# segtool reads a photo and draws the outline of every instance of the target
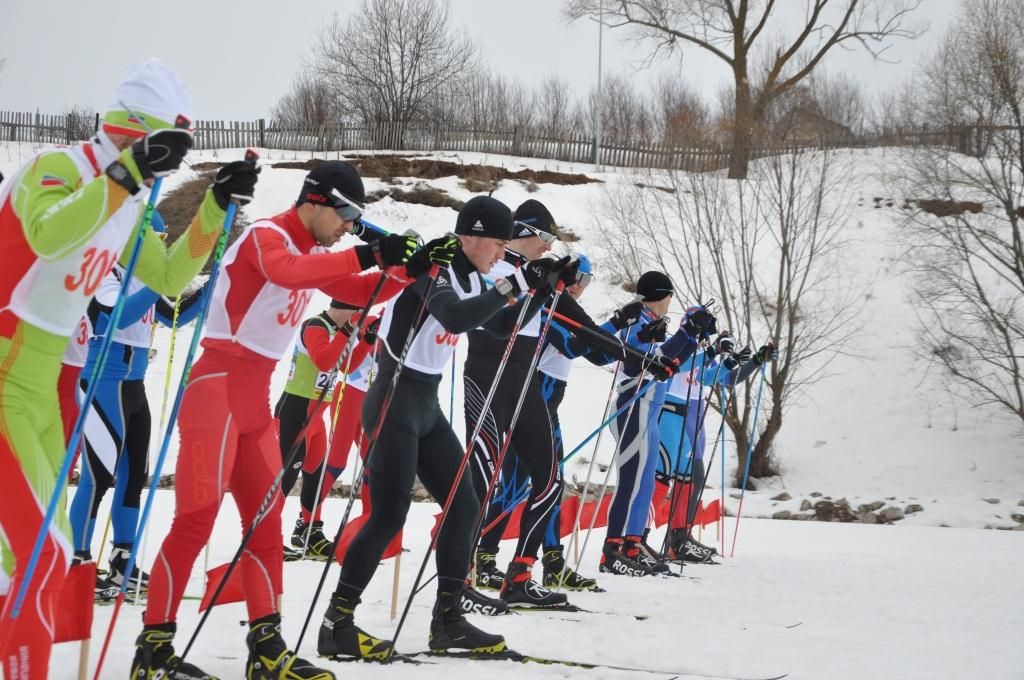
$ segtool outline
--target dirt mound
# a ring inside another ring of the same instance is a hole
[[[363,176],[374,177],[387,181],[395,177],[408,177],[425,180],[454,176],[466,181],[466,187],[493,187],[502,180],[508,179],[534,184],[579,185],[601,181],[582,174],[526,169],[514,172],[496,166],[477,164],[464,164],[425,158],[396,155],[356,155],[349,158]],[[302,162],[293,161],[276,163],[271,167],[310,170],[321,161],[317,158]]]

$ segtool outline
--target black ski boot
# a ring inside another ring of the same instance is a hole
[[[714,555],[709,549],[690,538],[687,531],[683,529],[674,529],[670,534],[669,541],[670,547],[669,556],[673,561],[700,564],[704,563],[715,564],[713,559]]]
[[[496,557],[496,553],[483,550],[478,550],[475,555],[475,588],[480,589],[493,590],[497,591],[501,589],[506,575],[497,566]]]
[[[603,573],[607,573],[637,577],[650,575],[650,572],[636,561],[623,553],[623,539],[608,538],[602,549],[602,555],[599,570]]]
[[[503,599],[489,597],[471,587],[467,586],[464,591],[461,600],[461,605],[464,612],[479,614],[487,616],[496,616],[509,614],[510,611],[507,603]]]
[[[623,552],[628,556],[632,557],[653,574],[666,574],[670,572],[669,564],[661,557],[660,552],[650,547],[647,542],[647,537],[650,530],[645,530],[643,537],[639,540],[635,537],[628,537],[624,544]]]
[[[301,548],[296,548],[286,545],[283,548],[283,562],[293,562],[301,560],[303,556]]]
[[[114,602],[117,598],[120,588],[111,582],[107,577],[98,575],[97,574],[94,589],[94,599],[97,604],[108,604]]]
[[[461,605],[462,591],[454,593],[440,593],[434,607],[430,626],[429,649],[435,652],[464,651],[473,654],[496,654],[507,650],[504,636],[486,633],[474,626],[465,619]]]
[[[252,622],[246,640],[249,654],[246,666],[246,680],[336,680],[335,675],[330,671],[316,667],[290,650],[280,634],[280,615],[275,613]]]
[[[535,582],[532,578],[532,568],[535,558],[516,557],[509,565],[501,592],[501,597],[509,604],[523,605],[535,607],[554,607],[567,605],[567,596],[563,593],[556,593]]]
[[[700,550],[708,552],[712,557],[719,554],[716,548],[702,543],[696,539],[692,538],[692,534],[689,540]]]
[[[292,546],[301,552],[306,545],[306,552],[305,557],[313,559],[326,560],[333,550],[333,543],[327,539],[323,532],[323,521],[313,521],[311,527],[300,518],[296,522],[291,539]],[[308,546],[306,544],[306,536],[309,531]]]
[[[72,560],[72,566],[79,564],[91,562],[94,561],[90,551],[86,550],[84,551],[75,551]]]
[[[548,587],[561,588],[576,591],[583,591],[602,592],[595,579],[582,576],[567,565],[564,558],[564,546],[545,550],[542,560],[543,566],[543,584]]]
[[[354,609],[360,603],[359,599],[352,600],[334,593],[332,597],[318,635],[318,654],[325,658],[346,657],[371,661],[382,661],[387,658],[393,645],[391,641],[377,638],[367,633],[354,624]]]
[[[122,586],[126,577],[126,572],[132,547],[130,543],[114,544],[109,563],[108,580],[118,587]],[[128,581],[128,589],[133,592],[139,588],[143,592],[148,591],[149,574],[140,570],[137,564],[133,564],[132,572]]]
[[[145,626],[136,640],[136,651],[131,670],[132,680],[155,680],[159,678],[170,680],[218,680],[213,676],[208,674],[192,664],[182,661],[174,653],[172,642],[176,629],[175,622]]]

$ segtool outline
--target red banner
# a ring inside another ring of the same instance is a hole
[[[91,562],[72,565],[64,582],[55,609],[55,622],[54,643],[89,639],[91,635],[96,577],[96,564]]]

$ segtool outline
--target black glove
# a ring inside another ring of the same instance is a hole
[[[640,343],[664,342],[666,338],[668,321],[667,317],[662,317],[644,325],[637,333],[636,338]]]
[[[376,344],[378,337],[378,333],[381,321],[381,317],[376,317],[368,324],[363,328],[362,337],[363,341],[372,346]]]
[[[726,330],[721,332],[716,340],[706,351],[708,358],[713,358],[720,354],[731,354],[735,346],[735,341],[730,331]]]
[[[617,330],[621,330],[636,323],[639,319],[644,307],[642,301],[636,301],[625,305],[614,312],[610,321],[613,327]]]
[[[700,306],[689,310],[680,325],[680,329],[687,333],[691,337],[698,340],[706,338],[715,333],[716,333],[716,319],[706,307]]]
[[[521,268],[520,272],[528,290],[532,289],[539,293],[548,289],[552,278],[557,281],[560,268],[559,261],[549,258],[542,258],[525,263]],[[507,278],[515,286],[517,294],[523,292],[516,276],[511,276]]]
[[[778,358],[778,351],[773,342],[769,341],[769,342],[761,346],[754,355],[753,360],[757,365],[765,364]]]
[[[577,282],[578,272],[580,261],[567,256],[557,262],[563,263],[557,278],[562,281],[566,287],[573,285]],[[558,284],[556,279],[555,284]]]
[[[678,360],[669,358],[659,354],[657,354],[647,368],[648,373],[655,379],[661,381],[665,381],[669,380],[678,372],[679,368]]]
[[[178,169],[187,153],[192,148],[193,140],[192,133],[182,128],[169,128],[152,132],[135,142],[131,147],[131,157],[144,180],[167,175]]]
[[[371,246],[377,265],[382,269],[389,266],[395,266],[405,264],[415,252],[419,246],[418,236],[411,234],[406,235],[390,234],[373,242]]]
[[[365,243],[372,243],[388,235],[386,232],[369,227],[362,220],[357,219],[354,223],[350,233],[361,239]]]
[[[406,263],[407,275],[412,278],[418,278],[424,274],[435,264],[442,268],[446,268],[452,261],[458,248],[459,240],[454,236],[450,235],[431,240],[415,251]]]
[[[748,346],[737,352],[735,352],[724,360],[724,365],[728,370],[732,370],[745,364],[751,360],[752,354],[752,349]]]
[[[229,163],[221,167],[217,173],[211,187],[217,203],[222,209],[226,210],[231,200],[236,200],[240,206],[244,205],[252,201],[255,187],[261,168],[256,166],[254,161],[244,160]]]

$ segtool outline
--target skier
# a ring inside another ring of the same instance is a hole
[[[332,297],[363,305],[381,276],[392,274],[380,293],[385,300],[408,283],[399,269],[416,248],[416,237],[392,235],[372,245],[361,245],[338,252],[324,251],[352,229],[365,199],[362,181],[352,164],[326,160],[307,174],[295,205],[279,215],[253,222],[225,253],[220,276],[212,295],[203,354],[194,365],[180,410],[179,426],[181,441],[176,467],[175,518],[154,563],[142,633],[137,637],[132,677],[208,677],[201,670],[176,658],[172,646],[177,610],[195,559],[210,536],[225,491],[230,490],[245,526],[250,526],[283,464],[269,404],[271,372],[290,344],[316,287]],[[283,500],[278,489],[242,555],[240,569],[250,626],[246,641],[249,652],[246,668],[248,678],[334,678],[333,674],[295,656],[281,637],[276,595],[282,591],[281,509]],[[373,266],[388,267],[383,274],[358,275]]]
[[[530,580],[532,563],[536,560],[538,547],[543,544],[545,551],[543,562],[546,582],[553,580],[556,573],[576,590],[597,588],[597,582],[579,576],[565,565],[558,535],[558,509],[561,503],[561,433],[557,426],[557,402],[562,399],[559,393],[553,406],[549,398],[555,391],[542,372],[530,381],[521,416],[513,432],[511,446],[502,464],[502,492],[490,501],[475,559],[476,587],[502,591],[502,599],[511,604],[554,606],[566,603],[565,594],[552,592]],[[511,362],[504,375],[515,375],[506,384],[504,376],[473,451],[478,495],[485,491],[518,398],[524,378],[510,372]],[[528,201],[515,210],[521,225],[505,259],[510,268],[523,258],[549,250],[554,239],[554,221],[547,209],[539,201]],[[466,392],[477,396],[474,401],[467,399],[467,428],[471,432],[485,394],[495,373],[494,359],[484,350],[474,354],[474,340],[485,346],[487,339],[470,333],[470,356],[466,366]],[[549,466],[556,468],[557,493],[547,492],[544,484],[532,486],[523,514],[518,545],[510,569],[519,580],[515,582],[497,566],[498,547],[515,505],[525,495],[532,479],[549,479]],[[590,259],[584,256],[579,259],[578,278],[559,298],[557,312],[591,328],[599,328],[574,299],[591,276]],[[573,356],[587,354],[588,339],[575,339],[556,321],[552,321],[539,367],[556,363],[552,355],[560,347]],[[536,349],[541,325],[548,315],[542,310],[542,320],[520,332],[511,356],[527,368]],[[534,512],[536,518],[529,518],[529,506],[539,498],[551,501],[551,505]],[[607,363],[617,357],[602,354],[594,362]],[[526,405],[538,406],[542,402],[545,409],[527,413]],[[619,342],[609,335],[608,344],[617,350]],[[551,440],[550,460],[545,454],[544,444]]]
[[[529,483],[529,496],[522,514],[518,543],[507,571],[502,575],[496,566],[495,555],[501,532],[495,527],[476,555],[477,584],[486,587],[500,587],[500,597],[505,603],[532,606],[557,606],[566,604],[566,594],[553,592],[532,580],[532,569],[549,520],[562,494],[562,480],[549,419],[538,377],[528,373],[537,347],[542,324],[539,314],[523,325],[515,339],[493,398],[486,413],[481,410],[503,359],[506,342],[480,330],[470,332],[467,358],[464,369],[466,437],[471,437],[478,421],[484,421],[473,447],[473,478],[478,497],[483,500],[496,466],[502,444],[511,431],[511,446],[503,461],[516,471],[516,460],[527,474],[521,483],[513,476],[504,480],[505,493],[517,493],[519,485]],[[557,239],[554,217],[542,203],[531,199],[520,205],[514,213],[515,231],[502,259],[491,268],[491,276],[509,276],[526,263],[548,253]],[[505,509],[499,496],[489,507],[484,527]],[[519,397],[525,388],[525,395],[517,424],[511,422]],[[547,296],[538,291],[537,298]]]
[[[547,344],[538,367],[541,379],[541,391],[547,406],[555,439],[557,459],[561,465],[564,455],[564,447],[558,410],[564,396],[573,360],[582,356],[595,365],[605,365],[623,357],[614,334],[636,323],[643,309],[643,303],[639,301],[630,302],[615,311],[609,320],[598,326],[577,302],[593,278],[593,266],[588,256],[580,255],[579,281],[566,289],[570,296],[560,299],[557,312],[594,331],[607,333],[609,343],[597,344],[590,335],[580,333],[555,318],[548,335]],[[544,585],[573,590],[600,590],[595,579],[582,576],[567,566],[559,532],[561,504],[561,498],[548,524],[543,544]]]
[[[62,356],[102,278],[117,261],[128,261],[129,253],[123,251],[136,232],[153,179],[176,171],[192,144],[191,133],[173,125],[190,119],[189,94],[173,70],[154,59],[133,68],[118,86],[98,132],[90,141],[70,147],[43,150],[27,161],[0,187],[0,244],[5,260],[0,275],[0,413],[5,426],[0,433],[0,528],[5,568],[12,574],[10,593],[0,614],[0,648],[7,677],[47,678],[54,627],[54,602],[67,573],[72,546],[67,518],[58,512],[54,526],[43,527],[44,509],[53,497],[65,447],[56,387]],[[221,169],[212,188],[208,190],[188,231],[169,248],[150,230],[146,229],[135,272],[141,281],[162,295],[177,295],[200,270],[216,242],[231,194],[251,195],[256,176],[233,164]],[[46,532],[36,567],[28,581],[24,610],[13,620],[12,611],[40,530]]]
[[[629,358],[623,362],[623,379],[618,386],[617,409],[623,407],[636,395],[641,395],[611,423],[617,440],[616,459],[619,478],[609,509],[608,527],[599,571],[615,574],[639,576],[668,572],[667,565],[647,558],[640,549],[654,489],[654,475],[658,459],[658,433],[657,422],[667,387],[664,381],[673,374],[680,361],[686,360],[695,350],[699,341],[714,332],[715,318],[705,307],[697,307],[687,313],[671,340],[665,340],[667,321],[665,316],[673,296],[673,286],[668,276],[658,271],[648,271],[638,279],[636,291],[645,305],[641,318],[646,324],[642,327],[630,326],[619,334],[625,344],[653,358],[652,364]],[[652,377],[659,382],[644,392]],[[666,359],[675,366],[671,368],[661,366]]]
[[[108,575],[97,582],[97,596],[107,600],[112,586],[120,587],[127,579],[132,589],[146,589],[148,577],[135,565],[130,576],[125,573],[137,530],[141,493],[147,477],[151,424],[150,410],[144,384],[155,319],[167,326],[175,324],[173,303],[161,297],[134,277],[127,284],[125,301],[106,361],[102,368],[83,432],[85,454],[78,487],[70,508],[76,562],[92,562],[91,547],[98,509],[107,490],[114,484],[114,496],[111,509],[113,540]],[[94,372],[104,334],[108,332],[111,312],[122,286],[124,267],[116,265],[101,282],[88,309],[89,325],[93,330],[81,385],[83,395]],[[178,327],[188,324],[201,311],[202,289],[198,289],[179,304]],[[159,212],[154,212],[151,226],[157,234],[167,233]]]
[[[342,571],[319,633],[318,650],[321,655],[383,660],[390,652],[393,643],[371,636],[354,624],[354,612],[387,544],[402,527],[410,505],[410,490],[417,475],[436,500],[448,498],[464,450],[441,409],[437,394],[441,374],[454,353],[460,335],[481,326],[498,337],[509,337],[524,302],[508,305],[521,293],[532,287],[547,288],[566,263],[549,259],[532,261],[507,278],[497,278],[489,291],[483,278],[502,257],[513,230],[511,211],[495,198],[480,196],[468,200],[459,211],[454,238],[430,242],[427,249],[433,262],[443,266],[434,284],[423,275],[386,308],[381,325],[379,371],[367,394],[362,413],[364,430],[380,434],[368,453],[367,470],[372,486],[370,517],[351,542],[342,565]],[[437,539],[438,592],[430,626],[431,650],[464,649],[482,653],[503,651],[504,637],[485,633],[465,620],[461,605],[470,558],[473,524],[479,508],[469,475],[462,476]],[[546,296],[538,295],[525,312],[527,320],[535,314]],[[382,413],[383,402],[398,371],[398,381],[386,413]],[[398,363],[409,340],[404,364]],[[417,316],[425,304],[424,318]]]
[[[709,347],[698,350],[680,366],[680,370],[668,386],[665,402],[659,417],[659,459],[656,477],[655,505],[659,505],[662,499],[671,497],[670,491],[673,484],[679,485],[670,508],[668,551],[668,559],[699,563],[711,563],[717,551],[697,541],[691,534],[698,503],[698,494],[704,485],[705,473],[703,457],[706,440],[704,425],[711,390],[717,385],[732,387],[747,380],[761,365],[775,359],[777,354],[772,342],[761,346],[751,359],[751,351],[749,347],[733,355],[735,343],[730,331],[723,331]]]
[[[301,443],[297,462],[301,464],[302,490],[300,500],[301,510],[291,538],[291,547],[285,546],[285,561],[303,558],[302,548],[306,548],[308,556],[326,560],[334,545],[324,534],[320,511],[322,500],[344,468],[359,428],[358,414],[366,388],[366,375],[369,370],[370,352],[376,341],[377,316],[368,318],[346,363],[349,369],[343,393],[335,396],[336,384],[331,382],[332,372],[359,321],[355,313],[359,308],[339,300],[332,300],[328,309],[304,322],[294,348],[288,380],[275,409],[283,462],[287,460],[299,432],[308,419],[310,424]],[[323,420],[323,410],[332,405],[331,416],[335,423],[330,446],[331,455],[327,457],[328,439]],[[282,494],[287,496],[299,475],[299,466],[287,470],[282,482]],[[328,390],[319,409],[314,414],[313,409],[323,389]]]

